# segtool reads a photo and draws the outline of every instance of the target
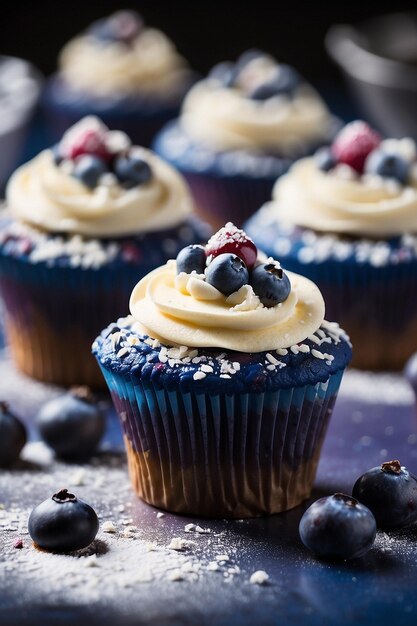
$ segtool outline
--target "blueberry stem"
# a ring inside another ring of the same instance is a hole
[[[272,263],[265,265],[265,271],[266,271],[276,276],[280,279],[284,278],[283,277],[283,272],[282,268],[278,267],[275,264]]]
[[[396,474],[400,474],[401,472],[401,464],[399,460],[390,460],[392,461],[384,462],[381,466],[381,470],[387,472]]]
[[[343,501],[346,505],[353,507],[356,507],[358,503],[356,500],[349,496],[345,494],[338,492],[339,493],[335,493],[333,497]]]
[[[65,488],[60,490],[52,496],[52,498],[55,502],[60,503],[68,502],[72,501],[76,501],[77,497],[73,494],[68,492],[69,491]]]

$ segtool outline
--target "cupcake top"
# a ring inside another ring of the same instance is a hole
[[[206,79],[199,82],[191,89],[184,102],[180,122],[185,132],[194,139],[216,150],[260,150],[290,154],[304,145],[327,139],[331,131],[332,119],[327,107],[313,87],[305,82],[292,67],[277,62],[271,55],[252,49],[244,54],[234,63],[226,62],[215,66]]]
[[[87,31],[69,42],[63,49],[59,58],[59,70],[66,83],[75,89],[105,97],[116,98],[122,96],[128,96],[136,93],[154,95],[161,97],[173,95],[182,90],[190,77],[190,72],[184,59],[179,55],[171,41],[160,31],[146,26],[141,16],[137,12],[124,10],[94,22]]]
[[[10,213],[18,220],[48,232],[74,234],[103,238],[124,236],[167,229],[184,221],[191,214],[192,202],[186,185],[180,174],[150,151],[140,147],[132,146],[126,134],[119,131],[111,131],[96,117],[86,117],[66,132],[59,144],[42,152],[32,160],[19,168],[10,179],[6,191],[6,199]]]
[[[344,368],[351,358],[351,348],[348,337],[338,325],[324,321],[324,303],[319,289],[309,279],[283,270],[277,260],[263,256],[245,232],[228,223],[204,245],[191,245],[181,250],[176,259],[150,273],[135,286],[130,299],[131,317],[119,320],[103,332],[93,345],[93,351],[103,366],[157,382],[171,389],[190,390],[197,387],[217,393],[258,391],[327,381],[330,375]]]
[[[289,172],[277,182],[273,191],[273,201],[267,210],[282,221],[313,230],[334,233],[342,233],[357,236],[391,238],[407,233],[417,233],[417,155],[415,142],[411,139],[383,139],[363,121],[356,121],[349,124],[338,134],[330,147],[320,149],[313,157],[302,159],[293,165]]]

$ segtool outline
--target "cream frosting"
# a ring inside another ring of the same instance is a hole
[[[82,35],[70,41],[63,49],[59,58],[60,74],[74,88],[95,93],[100,96],[114,96],[115,92],[128,95],[136,92],[162,95],[174,93],[183,86],[190,74],[186,62],[178,53],[172,43],[161,31],[145,27],[129,46],[118,42],[101,42],[90,34]]]
[[[321,171],[317,166],[313,158],[306,158],[295,163],[287,174],[280,178],[275,185],[273,192],[273,200],[268,209],[279,220],[315,230],[364,236],[392,237],[408,232],[417,233],[417,183],[403,187],[386,180],[374,177],[351,178]]]
[[[155,270],[142,279],[133,290],[130,301],[130,312],[146,334],[170,345],[184,345],[190,347],[212,347],[229,349],[248,353],[287,348],[304,340],[318,329],[323,321],[325,308],[322,296],[317,286],[309,280],[299,275],[288,272],[292,288],[289,296],[284,302],[274,307],[268,308],[260,305],[259,299],[245,289],[227,298],[223,297],[202,299],[201,291],[197,297],[192,296],[193,282],[204,282],[196,275],[190,275],[187,281],[176,276],[176,262],[169,263]]]
[[[329,111],[317,92],[310,85],[302,84],[296,90],[293,98],[279,96],[263,101],[251,100],[240,89],[219,87],[215,81],[208,79],[199,82],[189,92],[184,102],[180,122],[185,132],[191,137],[217,150],[229,150],[242,149],[257,150],[264,149],[268,150],[281,149],[289,152],[306,143],[326,138],[329,133],[331,118]]]
[[[52,150],[45,150],[32,160],[17,169],[9,181],[6,192],[6,200],[11,214],[17,219],[47,231],[77,234],[92,237],[105,237],[121,236],[161,230],[178,225],[192,212],[192,201],[185,182],[179,173],[153,153],[142,148],[131,148],[141,153],[152,169],[153,177],[148,183],[124,190],[113,176],[105,175],[100,183],[93,189],[89,189],[66,171],[65,167],[55,165]]]

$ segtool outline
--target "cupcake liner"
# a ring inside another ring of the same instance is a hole
[[[105,267],[98,270],[87,270],[79,268],[49,267],[44,263],[34,264],[10,257],[0,256],[0,289],[4,305],[3,310],[6,333],[12,356],[19,369],[30,376],[45,381],[61,385],[87,384],[93,387],[103,387],[103,381],[99,370],[91,354],[91,344],[99,330],[112,319],[119,317],[126,312],[125,307],[133,287],[140,277],[137,266],[126,266],[122,271]],[[150,270],[146,267],[143,274]]]
[[[326,318],[337,319],[349,335],[355,348],[352,365],[357,368],[386,370],[402,368],[407,360],[417,349],[417,261],[375,267],[367,263],[360,264],[354,261],[336,261],[330,259],[322,263],[304,264],[289,254],[280,258],[285,269],[301,274],[309,278],[318,285],[326,303]]]
[[[239,227],[264,203],[269,200],[276,180],[275,178],[250,178],[219,176],[212,175],[205,173],[200,174],[187,171],[182,171],[191,189],[196,205],[197,212],[216,228],[223,226],[226,222],[231,221]]]
[[[324,436],[341,380],[343,370],[331,375],[327,382],[281,390],[256,393],[222,395],[187,393],[167,390],[150,382],[137,380],[133,374],[121,374],[101,366],[121,422],[126,446],[130,476],[134,487],[139,496],[151,505],[179,513],[213,517],[243,518],[275,513],[292,508],[309,496],[314,479]]]

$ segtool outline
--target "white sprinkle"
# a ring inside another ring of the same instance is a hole
[[[251,575],[249,580],[250,584],[254,584],[263,585],[269,580],[269,576],[266,572],[262,570],[257,570],[259,571],[256,571]]]
[[[201,370],[202,372],[211,373],[213,372],[213,367],[209,365],[204,364],[201,366]]]
[[[315,349],[312,349],[311,352],[312,356],[319,359],[324,360],[325,358],[324,354],[319,351]]]
[[[271,354],[269,353],[265,354],[266,358],[271,364],[276,365],[280,362]]]
[[[220,562],[222,561],[227,562],[225,561],[229,561],[229,556],[226,554],[220,554],[215,556],[216,561]]]
[[[163,512],[159,511],[158,513],[157,511],[156,518],[159,519],[160,519],[164,517],[166,515]]]
[[[109,520],[110,521],[105,521],[102,526],[102,530],[103,532],[112,534],[116,533],[117,530],[116,527],[113,522]]]
[[[192,532],[196,529],[196,525],[192,523],[188,523],[190,524],[186,524],[184,528],[184,531],[188,533]]]
[[[178,537],[177,538],[173,538],[167,548],[172,550],[181,551],[185,549],[190,547],[195,544],[195,542],[186,540]]]
[[[274,371],[276,370],[276,366],[274,364],[270,364],[266,366],[266,369],[269,371]]]
[[[129,354],[129,349],[125,347],[119,350],[116,356],[118,357],[116,358],[122,358]]]
[[[276,350],[276,351],[279,356],[286,356],[288,354],[288,350],[284,348],[280,348]]]
[[[220,378],[229,379],[232,377],[228,374],[220,374]]]
[[[197,370],[193,375],[193,379],[196,380],[200,380],[205,378],[206,377],[206,373],[200,370]]]
[[[70,479],[70,484],[73,486],[81,486],[85,484],[84,481],[86,474],[86,470],[83,468],[79,468],[72,476]]]
[[[207,534],[211,533],[211,529],[209,528],[202,528],[201,526],[197,525],[195,528],[195,532],[199,534]]]
[[[219,564],[217,562],[213,561],[208,564],[206,568],[209,571],[218,571],[220,568]]]

